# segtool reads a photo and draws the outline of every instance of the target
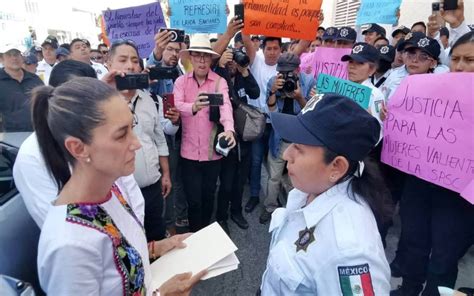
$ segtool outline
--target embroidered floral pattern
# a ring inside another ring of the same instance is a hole
[[[66,221],[78,224],[95,229],[109,236],[112,241],[114,249],[114,259],[117,269],[122,277],[123,288],[125,296],[142,296],[146,295],[146,288],[144,282],[144,268],[142,258],[136,249],[132,247],[116,226],[114,222],[105,210],[99,205],[68,204],[67,209],[67,214]],[[134,218],[138,221],[130,207],[121,194],[117,187],[111,189],[125,208],[131,213]]]

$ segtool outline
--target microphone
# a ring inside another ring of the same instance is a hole
[[[216,145],[216,152],[226,157],[228,154],[230,150],[228,141],[224,138],[226,137],[221,137],[218,141]]]

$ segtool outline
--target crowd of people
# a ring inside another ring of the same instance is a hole
[[[371,24],[361,32],[349,27],[318,27],[316,40],[293,40],[285,44],[280,37],[248,35],[240,32],[245,24],[237,18],[232,18],[225,33],[211,40],[207,34],[194,34],[184,42],[172,41],[173,31],[164,30],[155,34],[155,47],[147,58],[142,60],[134,41],[118,40],[92,49],[89,40],[79,39],[60,45],[55,36],[47,36],[40,48],[32,47],[26,54],[13,47],[2,53],[3,66],[0,70],[0,111],[3,132],[32,131],[20,148],[13,171],[15,183],[30,214],[41,230],[38,252],[38,272],[42,289],[49,295],[152,295],[150,262],[176,248],[185,248],[186,231],[196,232],[210,224],[214,218],[229,235],[228,218],[242,229],[252,229],[245,215],[254,211],[263,199],[259,222],[269,225],[272,237],[267,265],[258,295],[420,295],[439,295],[438,286],[455,287],[458,261],[474,243],[474,207],[457,193],[396,170],[380,162],[383,139],[383,123],[390,111],[387,104],[404,78],[413,75],[453,72],[474,72],[474,35],[464,18],[463,2],[456,9],[431,16],[427,22],[417,22],[410,28],[401,25],[388,35],[383,25]],[[340,59],[348,65],[348,80],[372,89],[368,110],[363,109],[343,96],[319,93],[311,69],[300,68],[302,53],[311,54],[321,47],[350,48],[351,52]],[[258,138],[246,142],[238,130],[235,112],[241,105],[250,106],[267,119]],[[178,274],[159,288],[160,295],[187,295],[207,271],[194,274]],[[398,203],[402,229],[395,260],[389,265],[384,252],[385,238]],[[166,69],[168,74],[149,81],[149,88],[119,87],[117,78],[150,73],[157,69]],[[287,172],[294,189],[288,195],[282,194],[282,183]],[[390,276],[404,278],[401,286],[390,292]],[[248,182],[250,196],[244,200],[244,188]],[[262,167],[268,172],[268,179],[262,180]],[[356,143],[349,145],[348,139],[356,139]]]

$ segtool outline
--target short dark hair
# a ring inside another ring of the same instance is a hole
[[[89,65],[85,63],[79,61],[71,60],[66,60],[61,62],[54,66],[51,72],[49,83],[51,86],[56,87],[74,78],[79,77],[84,77],[97,78],[95,70]]]
[[[217,42],[218,38],[211,38],[210,41],[211,43],[216,42]]]
[[[90,46],[90,42],[86,39],[78,38],[73,39],[70,43],[70,49],[72,49],[74,43],[78,42],[82,42],[86,44],[89,48]]]
[[[415,26],[419,25],[423,27],[424,27],[425,31],[425,33],[427,28],[425,23],[421,21],[414,23],[411,28],[412,30]]]
[[[267,44],[267,42],[276,41],[278,41],[280,47],[282,47],[282,39],[279,37],[277,37],[265,36],[262,43],[263,48],[265,48]]]
[[[118,40],[112,43],[112,44],[109,50],[109,56],[108,54],[109,59],[113,57],[115,54],[118,47],[124,45],[130,46],[135,49],[136,52],[138,57],[140,57],[138,49],[135,43],[131,40],[121,39],[123,40]]]
[[[70,44],[68,43],[64,43],[59,46],[60,47],[67,49],[69,52],[70,50]]]
[[[100,43],[97,47],[98,50],[100,47],[107,47],[108,49],[108,45],[104,43]]]

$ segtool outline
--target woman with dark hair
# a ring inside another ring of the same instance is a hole
[[[474,31],[471,31],[462,36],[455,42],[451,48],[450,55],[451,64],[450,67],[451,72],[474,72]]]
[[[76,78],[56,88],[47,86],[36,89],[33,95],[32,115],[40,149],[47,168],[58,184],[59,194],[49,210],[41,232],[38,250],[38,270],[41,287],[49,295],[152,295],[149,257],[159,256],[176,247],[184,247],[182,240],[187,236],[147,244],[142,220],[138,218],[127,199],[115,182],[120,177],[130,175],[134,170],[135,153],[141,146],[133,132],[134,118],[125,101],[116,90],[93,78]],[[188,274],[177,275],[160,287],[160,295],[166,295],[190,289],[205,274],[201,272],[192,277]]]
[[[379,233],[376,220],[382,220],[386,214],[384,199],[389,195],[376,167],[367,157],[378,141],[380,134],[380,125],[376,119],[350,99],[332,93],[312,98],[297,116],[279,113],[272,113],[272,124],[281,137],[292,143],[284,153],[283,157],[287,162],[288,173],[295,189],[290,192],[286,208],[280,208],[274,211],[270,226],[272,237],[267,265],[262,281],[260,295],[388,295],[390,287],[390,273]]]
[[[416,296],[423,290],[422,295],[431,296],[439,295],[438,286],[454,288],[458,271],[458,262],[474,243],[474,206],[464,199],[458,193],[428,182],[411,175],[407,175],[400,203],[400,214],[402,230],[395,260],[391,263],[392,275],[402,276],[403,280],[402,286],[397,290],[393,291],[391,295]],[[474,72],[474,32],[469,32],[458,39],[452,46],[450,72]]]

